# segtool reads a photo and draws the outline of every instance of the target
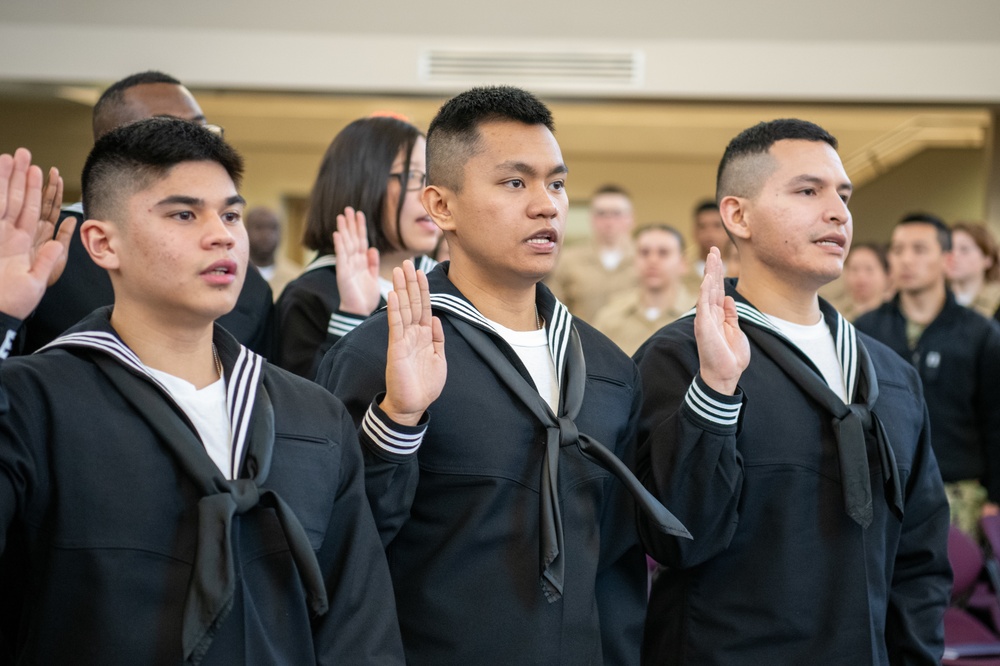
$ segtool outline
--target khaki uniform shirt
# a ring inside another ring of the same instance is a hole
[[[655,319],[649,319],[640,299],[640,291],[635,289],[617,296],[607,305],[600,310],[592,323],[599,330],[610,338],[627,354],[631,355],[654,333],[664,326],[674,321],[695,306],[697,299],[679,284],[674,306],[661,311]]]
[[[592,242],[564,248],[557,267],[545,282],[559,300],[566,305],[572,315],[591,323],[598,310],[606,304],[613,295],[634,288],[638,283],[632,248],[625,248],[621,262],[614,270],[608,271],[602,263],[597,247]]]

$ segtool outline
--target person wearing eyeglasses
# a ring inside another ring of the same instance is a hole
[[[415,260],[416,268],[428,272],[437,264],[431,257],[441,232],[421,205],[420,197],[426,183],[425,138],[416,126],[395,117],[366,117],[350,123],[334,139],[323,158],[310,198],[303,244],[319,253],[300,277],[288,284],[277,301],[279,339],[277,365],[312,380],[326,351],[384,304],[392,285],[392,271],[407,259]]]
[[[56,229],[70,216],[77,220],[76,231],[71,238],[65,272],[59,282],[49,288],[35,311],[25,323],[15,353],[28,354],[40,349],[97,308],[110,305],[114,299],[111,283],[106,272],[94,263],[81,243],[79,230],[84,220],[82,201],[63,207]],[[145,71],[128,76],[114,83],[105,90],[94,107],[92,119],[94,142],[119,126],[154,117],[170,117],[185,120],[201,126],[221,137],[224,131],[220,126],[207,123],[205,115],[191,92],[174,77],[159,71]],[[219,323],[242,344],[265,357],[271,357],[274,327],[272,291],[264,279],[256,270],[249,270],[235,308],[220,318]]]

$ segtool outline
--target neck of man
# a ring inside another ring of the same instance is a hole
[[[665,311],[673,308],[676,302],[677,294],[677,289],[675,281],[670,283],[656,288],[649,288],[643,287],[640,296],[640,302],[643,308],[655,308],[661,311]]]
[[[962,279],[952,280],[951,285],[952,290],[960,300],[964,298],[970,302],[982,288],[985,281],[985,279],[982,273],[976,273]]]
[[[821,319],[817,293],[819,286],[799,278],[777,275],[758,262],[750,260],[749,253],[742,263],[736,290],[759,310],[766,314],[801,325],[814,325]]]
[[[899,294],[900,300],[900,307],[905,318],[914,323],[926,326],[936,319],[945,306],[947,294],[943,279],[928,288],[916,290],[901,290]]]
[[[502,284],[476,268],[453,252],[448,276],[453,285],[487,318],[515,331],[528,331],[537,330],[536,305],[536,283],[526,281],[516,284]]]
[[[184,380],[201,389],[217,381],[219,376],[213,351],[213,322],[186,326],[176,321],[164,322],[164,317],[153,316],[139,308],[133,308],[126,304],[116,301],[110,320],[111,325],[125,343],[147,367],[164,372]]]
[[[391,282],[394,267],[402,267],[403,260],[413,260],[416,254],[410,251],[388,251],[384,252],[380,252],[379,269],[379,276]]]
[[[622,237],[610,239],[595,238],[597,248],[598,252],[619,252],[623,253],[627,251],[629,244],[629,238],[627,237]]]

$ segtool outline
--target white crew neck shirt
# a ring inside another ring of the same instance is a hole
[[[840,363],[832,333],[821,316],[819,321],[812,325],[801,325],[769,315],[767,315],[769,320],[809,358],[820,371],[828,386],[846,403],[847,399],[846,384],[842,367]]]
[[[232,431],[227,406],[227,386],[223,378],[199,390],[190,382],[147,366],[147,370],[165,387],[171,396],[189,418],[196,429],[209,456],[227,479],[235,478],[235,471],[239,466],[239,460],[234,462],[232,458]]]
[[[554,362],[548,344],[546,328],[530,331],[516,331],[505,327],[491,320],[487,320],[502,338],[511,346],[526,368],[540,395],[550,407],[554,414],[558,414],[559,389]]]

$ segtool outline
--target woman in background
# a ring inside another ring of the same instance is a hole
[[[958,302],[963,305],[974,309],[987,318],[992,318],[1000,305],[1000,271],[997,242],[987,228],[981,224],[959,222],[952,226],[952,255],[947,267],[950,286]]]
[[[843,316],[850,321],[854,321],[859,316],[880,306],[890,296],[891,290],[886,252],[883,246],[872,243],[858,243],[852,247],[844,265],[843,277],[845,288],[846,304],[841,308]]]
[[[302,275],[287,285],[276,304],[278,323],[277,365],[312,380],[325,352],[384,303],[391,284],[392,269],[406,260],[434,252],[440,232],[423,208],[419,198],[426,183],[425,137],[414,125],[396,118],[370,117],[353,121],[336,136],[325,154],[311,194],[303,240],[304,246],[317,251],[318,257],[308,265]],[[435,263],[425,256],[416,260],[418,268],[428,272]]]

